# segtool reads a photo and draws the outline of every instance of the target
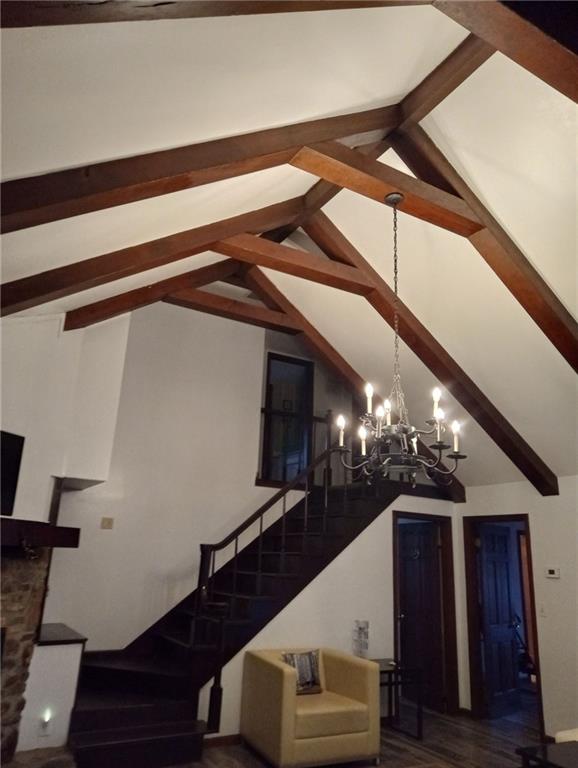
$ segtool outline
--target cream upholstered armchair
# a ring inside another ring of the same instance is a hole
[[[376,663],[335,650],[322,648],[319,655],[321,693],[296,695],[297,674],[295,669],[283,661],[283,650],[247,651],[244,660],[242,702],[241,711],[241,736],[258,752],[278,768],[324,765],[365,759],[379,761],[380,742],[379,669]]]

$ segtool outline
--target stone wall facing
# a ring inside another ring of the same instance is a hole
[[[3,638],[1,682],[2,690],[1,715],[1,764],[9,763],[13,758],[17,743],[20,718],[25,702],[24,694],[29,671],[29,666],[39,625],[45,592],[50,549],[44,548],[31,552],[4,550],[2,554],[1,573],[1,623]]]

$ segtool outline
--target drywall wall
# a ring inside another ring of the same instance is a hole
[[[129,321],[129,315],[85,330],[63,332],[63,316],[44,315],[4,319],[2,323],[2,429],[24,436],[25,440],[14,511],[14,517],[41,520],[47,520],[54,476],[65,476],[94,480],[106,479],[112,448]]]
[[[25,440],[13,516],[20,518],[43,520],[47,519],[53,482],[52,475],[61,476],[64,469],[72,408],[82,344],[82,333],[63,334],[62,329],[62,316],[13,318],[2,321],[2,429],[24,436]]]
[[[105,480],[108,476],[119,404],[130,318],[130,314],[84,329],[80,359],[64,471],[65,477],[95,480]]]
[[[462,517],[474,515],[528,514],[529,518],[537,618],[538,643],[541,667],[543,700],[546,732],[551,735],[560,730],[576,727],[578,720],[578,700],[576,686],[578,675],[576,652],[578,592],[578,476],[560,478],[560,496],[542,497],[526,482],[468,488],[467,504],[455,506],[456,524],[459,536],[456,540],[455,557],[459,663],[460,669],[460,699],[463,707],[470,707],[469,668]],[[546,578],[545,571],[548,566],[560,567],[560,580]]]
[[[223,669],[223,683],[224,695],[220,733],[224,735],[239,733],[239,724],[243,658],[245,650],[250,648],[331,647],[352,653],[352,636],[354,619],[369,620],[369,657],[392,657],[394,641],[393,630],[393,533],[392,510],[452,515],[451,502],[402,496],[391,505],[348,547],[240,652]],[[209,686],[204,687],[201,700],[201,714],[207,714]]]
[[[17,751],[63,746],[67,741],[71,711],[75,700],[78,672],[82,655],[82,642],[71,644],[35,646],[31,662],[29,676],[26,687],[26,703],[21,718]],[[41,724],[46,716],[49,723]]]
[[[63,495],[60,523],[81,527],[81,547],[74,551],[55,550],[45,615],[47,621],[63,621],[88,637],[88,649],[113,649],[125,646],[196,586],[200,542],[217,542],[274,493],[271,489],[256,487],[264,341],[264,330],[165,304],[157,304],[132,314],[111,468],[108,483]],[[101,529],[102,517],[113,518],[113,529]]]

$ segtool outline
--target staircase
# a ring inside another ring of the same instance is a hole
[[[219,544],[202,546],[198,588],[122,651],[85,653],[77,698],[71,721],[70,743],[79,768],[116,768],[137,765],[141,768],[156,768],[200,759],[204,733],[218,731],[221,701],[220,675],[222,666],[234,656],[341,552],[401,493],[444,498],[439,488],[386,481],[372,488],[359,484],[330,487],[330,451],[326,451]],[[208,723],[198,719],[198,695],[200,688],[213,678]],[[290,509],[286,508],[288,492],[302,487],[304,497]],[[279,516],[271,525],[264,522],[266,512],[277,509]],[[314,486],[314,473],[323,466],[323,486]],[[240,537],[255,532],[254,538],[241,549]],[[216,569],[217,552],[224,565]]]

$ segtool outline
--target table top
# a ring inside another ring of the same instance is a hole
[[[528,757],[537,765],[549,768],[577,768],[578,764],[578,742],[564,742],[566,743],[546,744],[534,747],[517,748],[516,753],[521,756]]]

